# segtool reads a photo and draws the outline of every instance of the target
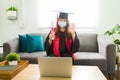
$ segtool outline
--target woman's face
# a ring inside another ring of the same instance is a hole
[[[65,28],[66,25],[67,27],[67,20],[65,19],[59,18],[58,23],[58,24],[60,27],[61,28]]]

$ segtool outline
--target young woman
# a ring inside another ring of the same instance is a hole
[[[45,49],[47,53],[47,56],[51,56],[62,57],[72,57],[74,60],[74,54],[77,50],[78,52],[79,46],[79,38],[78,40],[77,35],[75,31],[76,26],[73,24],[69,24],[68,19],[68,13],[65,13],[61,12],[58,19],[58,25],[55,30],[55,34],[54,32],[50,32],[47,37],[46,40],[45,45]]]

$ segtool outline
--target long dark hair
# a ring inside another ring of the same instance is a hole
[[[69,22],[67,19],[67,25],[65,27],[65,35],[69,40],[72,36],[71,33],[68,32]],[[60,26],[58,24],[58,28],[56,30],[56,34],[55,34],[58,38],[60,35]]]

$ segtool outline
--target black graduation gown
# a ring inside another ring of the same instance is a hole
[[[65,39],[64,35],[65,37],[65,32],[60,32],[60,44],[59,42],[60,46],[59,44],[60,56],[63,57],[71,57],[70,53],[68,53],[66,46]],[[52,43],[50,46],[48,39],[49,41],[49,33],[48,35],[45,42],[45,49],[48,57],[49,56],[55,56],[53,52],[53,50]],[[75,53],[76,52],[78,51],[79,47],[79,40],[77,36],[77,34],[74,35],[76,35],[74,41],[72,43],[71,52]]]

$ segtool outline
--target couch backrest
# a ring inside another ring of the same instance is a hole
[[[77,35],[79,39],[80,44],[79,51],[82,52],[98,52],[98,46],[97,37],[98,35],[97,34],[93,34],[89,33],[91,34],[87,33],[86,34],[84,33],[80,33],[78,34],[77,32]]]
[[[97,34],[87,34],[83,33],[85,34],[77,33],[77,35],[79,39],[80,44],[79,51],[82,52],[98,52],[98,47],[97,38]],[[48,33],[33,33],[30,35],[42,35],[43,36],[43,40],[45,43],[46,38],[48,35]]]

